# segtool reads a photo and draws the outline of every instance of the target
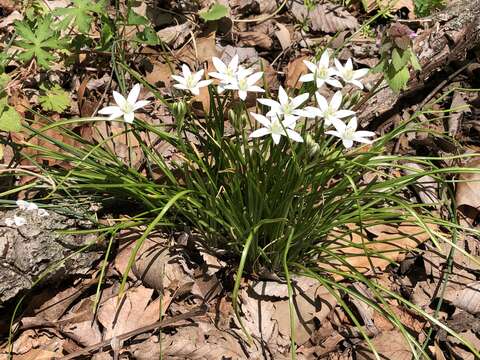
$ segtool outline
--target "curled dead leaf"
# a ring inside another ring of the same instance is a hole
[[[325,1],[318,2],[313,10],[309,10],[305,5],[303,0],[294,0],[288,3],[291,11],[295,18],[299,21],[307,20],[310,26],[313,31],[320,31],[328,33],[336,33],[336,32],[348,29],[356,29],[359,25],[357,19],[348,12],[345,8],[340,5]]]

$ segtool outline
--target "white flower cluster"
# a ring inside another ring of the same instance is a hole
[[[334,59],[335,68],[330,66],[330,55],[326,50],[317,62],[303,61],[310,72],[301,76],[298,81],[306,83],[314,82],[317,89],[315,93],[316,106],[301,107],[309,99],[310,95],[305,93],[293,98],[288,96],[287,92],[280,86],[278,94],[278,100],[263,98],[258,99],[259,103],[270,108],[265,115],[250,113],[263,127],[254,131],[249,136],[253,138],[271,135],[275,145],[280,142],[281,136],[285,136],[296,142],[303,142],[301,135],[294,130],[297,122],[301,117],[308,118],[323,118],[325,127],[332,126],[336,129],[326,131],[326,133],[340,138],[346,148],[351,148],[354,142],[371,143],[370,137],[374,136],[374,132],[364,131],[357,131],[358,124],[354,111],[341,108],[343,99],[341,91],[337,91],[329,102],[317,91],[326,84],[336,88],[342,88],[343,84],[351,84],[363,89],[360,79],[368,73],[368,69],[354,70],[351,58],[343,66],[338,60]],[[240,99],[245,100],[249,92],[262,93],[264,89],[256,84],[263,77],[263,72],[255,72],[250,68],[245,68],[239,64],[239,58],[236,54],[227,65],[217,57],[211,58],[216,71],[210,72],[209,76],[219,81],[217,89],[219,93],[229,90],[237,91]],[[134,112],[149,103],[148,101],[137,101],[141,86],[137,83],[126,98],[114,90],[113,95],[117,106],[108,106],[98,112],[109,116],[109,120],[121,117],[128,123],[132,123],[134,119]],[[188,91],[194,95],[199,95],[201,88],[210,85],[213,81],[208,79],[203,81],[204,69],[193,73],[188,66],[183,63],[182,68],[182,75],[171,75],[177,83],[172,86],[178,89]],[[342,121],[346,118],[350,118],[348,124]]]
[[[17,200],[16,203],[18,207],[21,211],[36,212],[38,216],[43,217],[49,216],[49,213],[44,209],[39,208],[35,203],[30,202],[23,200]],[[21,216],[14,215],[14,218],[5,218],[4,221],[6,226],[13,227],[19,227],[27,224],[27,222],[25,218]]]

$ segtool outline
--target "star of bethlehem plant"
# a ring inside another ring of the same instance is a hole
[[[342,293],[365,302],[392,322],[406,338],[417,355],[425,354],[423,347],[416,341],[384,300],[386,296],[394,298],[435,325],[445,328],[438,320],[369,277],[350,264],[352,257],[364,252],[369,259],[387,259],[389,255],[366,245],[375,243],[375,238],[365,230],[374,225],[415,224],[437,242],[446,238],[437,225],[459,227],[452,219],[432,216],[432,206],[404,200],[415,197],[410,189],[418,179],[427,175],[437,181],[440,194],[450,191],[451,184],[445,180],[453,170],[440,165],[438,160],[385,154],[384,149],[388,142],[413,128],[402,124],[386,135],[375,138],[374,132],[358,129],[357,114],[352,110],[356,97],[342,89],[347,84],[360,92],[364,86],[361,81],[368,69],[353,70],[352,59],[342,64],[325,50],[318,60],[304,61],[310,73],[303,75],[299,81],[308,84],[299,90],[279,88],[276,96],[265,96],[261,83],[263,73],[240,63],[236,55],[227,63],[217,58],[211,59],[216,70],[204,77],[204,70],[193,71],[184,63],[181,75],[172,75],[177,90],[172,98],[164,98],[149,85],[149,90],[169,108],[175,123],[155,125],[135,118],[135,112],[148,104],[146,100],[139,100],[140,86],[136,84],[126,98],[117,92],[112,93],[117,106],[108,106],[99,112],[107,120],[122,118],[130,126],[100,143],[83,138],[65,127],[76,120],[56,121],[41,129],[30,127],[28,131],[50,146],[34,145],[35,151],[41,159],[62,159],[74,164],[73,169],[66,170],[59,166],[37,166],[56,182],[54,189],[40,188],[46,197],[90,198],[99,203],[112,196],[135,206],[119,209],[127,218],[111,226],[99,227],[98,232],[113,237],[123,228],[145,225],[145,231],[135,248],[157,228],[189,228],[204,249],[237,268],[233,293],[234,307],[238,312],[236,299],[242,276],[253,274],[260,277],[274,274],[286,278],[290,287],[290,271],[316,278],[344,305]],[[135,137],[142,160],[138,164],[120,159],[112,145],[127,134]],[[210,108],[198,119],[190,104],[205,86],[210,95]],[[375,302],[340,282],[337,278],[363,282],[371,291]],[[62,131],[69,142],[50,138],[46,130]],[[403,172],[409,162],[418,163],[426,171]],[[355,315],[350,310],[349,315],[367,341],[368,337]],[[168,161],[162,152],[168,146],[173,147],[174,159]],[[352,234],[362,235],[363,243],[352,242]],[[35,164],[35,159],[25,151],[24,157]],[[135,249],[130,257],[129,267],[133,264],[136,254]],[[254,106],[246,99],[258,96]],[[327,90],[333,94],[329,100],[323,96]],[[437,205],[447,207],[454,202],[445,202]],[[132,70],[131,75],[141,80]]]

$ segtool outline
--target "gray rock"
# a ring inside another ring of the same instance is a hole
[[[63,234],[58,230],[77,229],[81,226],[81,222],[50,211],[49,216],[41,217],[37,211],[16,210],[0,211],[0,307],[5,302],[12,299],[19,294],[31,288],[35,281],[44,275],[42,282],[50,283],[60,281],[71,275],[86,274],[93,264],[101,255],[98,244],[84,251],[78,251],[86,244],[95,241],[96,235],[71,235]],[[9,226],[5,223],[7,218],[12,218],[16,215],[25,218],[27,224],[20,226]]]

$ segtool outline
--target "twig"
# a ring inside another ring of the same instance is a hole
[[[161,320],[149,325],[122,334],[93,345],[84,348],[80,350],[61,358],[60,360],[66,360],[73,359],[79,356],[83,355],[87,355],[99,349],[111,346],[112,341],[122,341],[142,333],[153,330],[159,328],[159,329],[164,328],[180,321],[199,316],[204,315],[207,311],[207,306],[204,304],[188,312],[165,320]]]

